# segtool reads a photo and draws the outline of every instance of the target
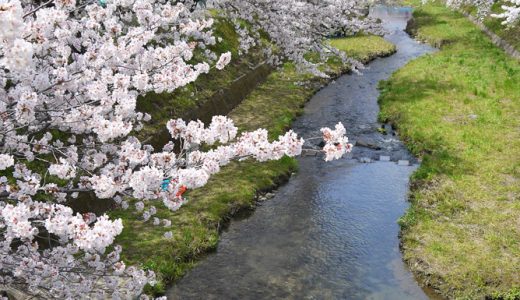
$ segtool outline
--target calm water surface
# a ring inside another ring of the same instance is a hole
[[[397,220],[407,209],[408,178],[417,166],[400,166],[395,161],[408,160],[413,164],[415,160],[388,127],[389,134],[383,135],[376,130],[382,126],[378,123],[377,84],[412,59],[434,50],[409,38],[403,31],[411,11],[406,8],[392,8],[380,6],[373,9],[372,13],[384,19],[388,34],[384,37],[398,46],[396,55],[374,61],[361,75],[346,75],[315,95],[306,107],[304,115],[295,122],[294,129],[305,136],[316,136],[320,127],[333,125],[339,121],[344,123],[351,139],[369,147],[358,146],[348,158],[326,164],[318,157],[305,157],[300,160],[300,170],[286,185],[282,186],[271,200],[265,202],[247,219],[233,222],[223,234],[216,253],[210,255],[168,291],[168,299],[272,299],[277,298],[300,299],[426,299],[430,298],[419,286],[404,264],[399,249]],[[392,162],[377,161],[381,155],[391,157]],[[359,163],[370,159],[376,160],[371,163]]]

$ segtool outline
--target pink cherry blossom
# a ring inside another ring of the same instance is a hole
[[[227,52],[223,54],[222,54],[219,59],[217,63],[216,62],[216,67],[218,70],[222,70],[223,69],[230,63],[231,59],[231,52]]]

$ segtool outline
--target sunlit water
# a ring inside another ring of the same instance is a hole
[[[344,123],[352,140],[368,139],[380,150],[358,147],[349,158],[326,164],[319,157],[305,157],[300,160],[300,171],[278,190],[275,197],[259,206],[249,218],[233,222],[223,234],[216,253],[210,255],[167,292],[170,299],[268,299],[279,298],[302,299],[428,299],[427,294],[419,286],[403,262],[399,247],[397,220],[407,209],[408,178],[417,166],[400,166],[394,161],[401,160],[415,161],[393,133],[383,135],[377,132],[378,97],[377,84],[410,60],[420,55],[433,51],[430,47],[416,43],[403,32],[410,10],[403,8],[376,7],[372,12],[385,20],[388,31],[386,38],[398,46],[396,55],[374,61],[361,75],[346,75],[315,95],[306,107],[304,115],[295,122],[294,129],[305,136],[315,135],[321,126],[332,126],[339,121]],[[381,155],[390,156],[393,162],[358,163],[358,159],[367,158],[378,159]]]

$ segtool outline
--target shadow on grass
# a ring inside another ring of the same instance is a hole
[[[378,87],[381,93],[380,99],[379,100],[380,104],[387,105],[399,102],[419,102],[431,95],[438,93],[439,90],[449,90],[462,88],[462,86],[453,82],[443,81],[442,82],[432,78],[422,79],[413,78],[410,76],[404,76],[397,78],[394,76],[388,80],[380,82]],[[380,114],[384,122],[386,119],[386,115]]]

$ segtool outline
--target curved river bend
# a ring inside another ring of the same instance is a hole
[[[382,7],[373,8],[372,13],[384,20],[388,33],[385,38],[397,45],[398,52],[390,57],[376,60],[360,75],[345,75],[315,95],[306,107],[304,115],[295,122],[293,128],[302,136],[319,136],[319,128],[333,125],[340,121],[345,125],[350,139],[357,144],[349,158],[325,164],[320,157],[305,157],[300,160],[300,171],[269,200],[260,205],[250,218],[233,222],[223,234],[216,253],[210,255],[168,291],[168,299],[271,299],[278,298],[301,299],[429,299],[428,295],[420,288],[402,261],[398,239],[399,227],[396,221],[403,215],[407,207],[408,178],[415,169],[415,160],[387,126],[388,134],[384,135],[377,132],[382,125],[376,121],[379,110],[377,84],[412,59],[435,50],[411,39],[403,30],[411,13],[410,9]],[[378,161],[389,158],[390,162]]]

